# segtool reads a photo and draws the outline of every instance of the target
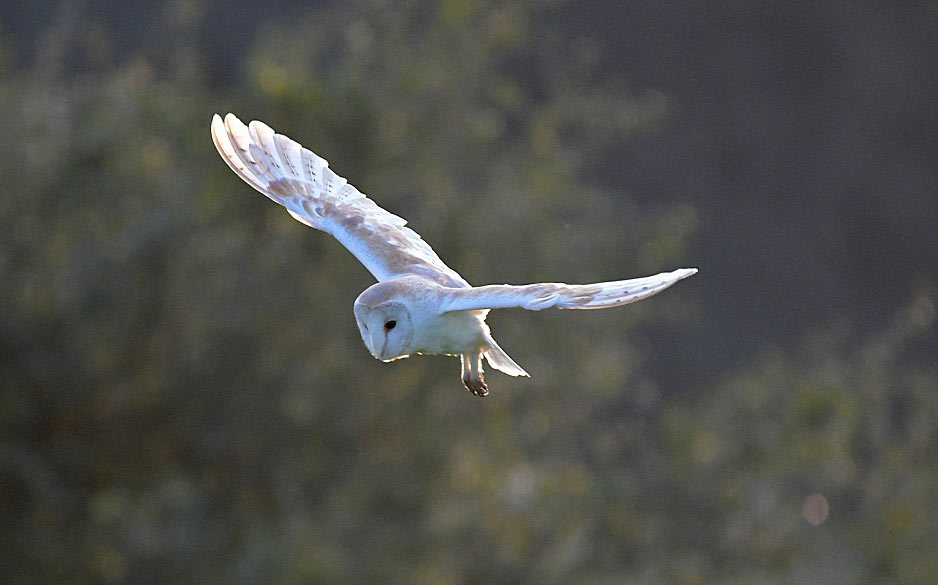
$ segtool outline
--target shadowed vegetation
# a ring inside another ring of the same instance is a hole
[[[932,583],[938,570],[938,468],[938,371],[934,330],[938,159],[933,7],[891,12],[797,3],[786,8],[551,2],[507,4],[483,0],[247,5],[238,11],[208,0],[168,3],[8,3],[0,13],[0,304],[0,563],[6,583],[684,583]],[[533,377],[489,376],[490,398],[471,398],[457,382],[457,360],[425,357],[381,365],[363,348],[350,307],[372,278],[335,240],[301,225],[235,177],[216,154],[208,132],[211,115],[228,111],[263,120],[328,159],[335,170],[409,224],[471,283],[594,282],[698,265],[701,274],[646,302],[601,312],[499,311],[488,319],[499,342]]]

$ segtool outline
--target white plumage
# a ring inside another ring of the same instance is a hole
[[[379,280],[355,300],[354,313],[365,345],[378,360],[390,361],[414,354],[441,354],[461,357],[463,382],[471,393],[484,397],[488,392],[482,368],[482,356],[494,368],[513,376],[529,376],[496,344],[484,319],[490,309],[515,307],[536,310],[554,307],[562,309],[598,309],[618,306],[646,298],[697,272],[692,267],[641,278],[582,285],[550,284],[470,286],[460,275],[447,266],[418,234],[406,226],[405,220],[381,208],[329,168],[326,160],[256,120],[247,126],[230,113],[223,119],[215,114],[211,130],[216,148],[230,167],[250,185],[285,208],[298,221],[333,235]]]

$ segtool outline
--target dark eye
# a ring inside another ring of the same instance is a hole
[[[390,320],[384,324],[385,329],[389,330],[394,329],[396,325],[396,321],[394,320]]]

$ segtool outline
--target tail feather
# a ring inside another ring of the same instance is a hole
[[[483,353],[489,365],[493,368],[511,376],[516,376],[531,377],[528,373],[516,363],[491,339],[492,347]]]

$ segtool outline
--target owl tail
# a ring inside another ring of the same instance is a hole
[[[516,376],[531,377],[528,373],[510,358],[498,345],[490,336],[489,340],[492,347],[483,353],[489,365],[493,368],[511,376]]]

